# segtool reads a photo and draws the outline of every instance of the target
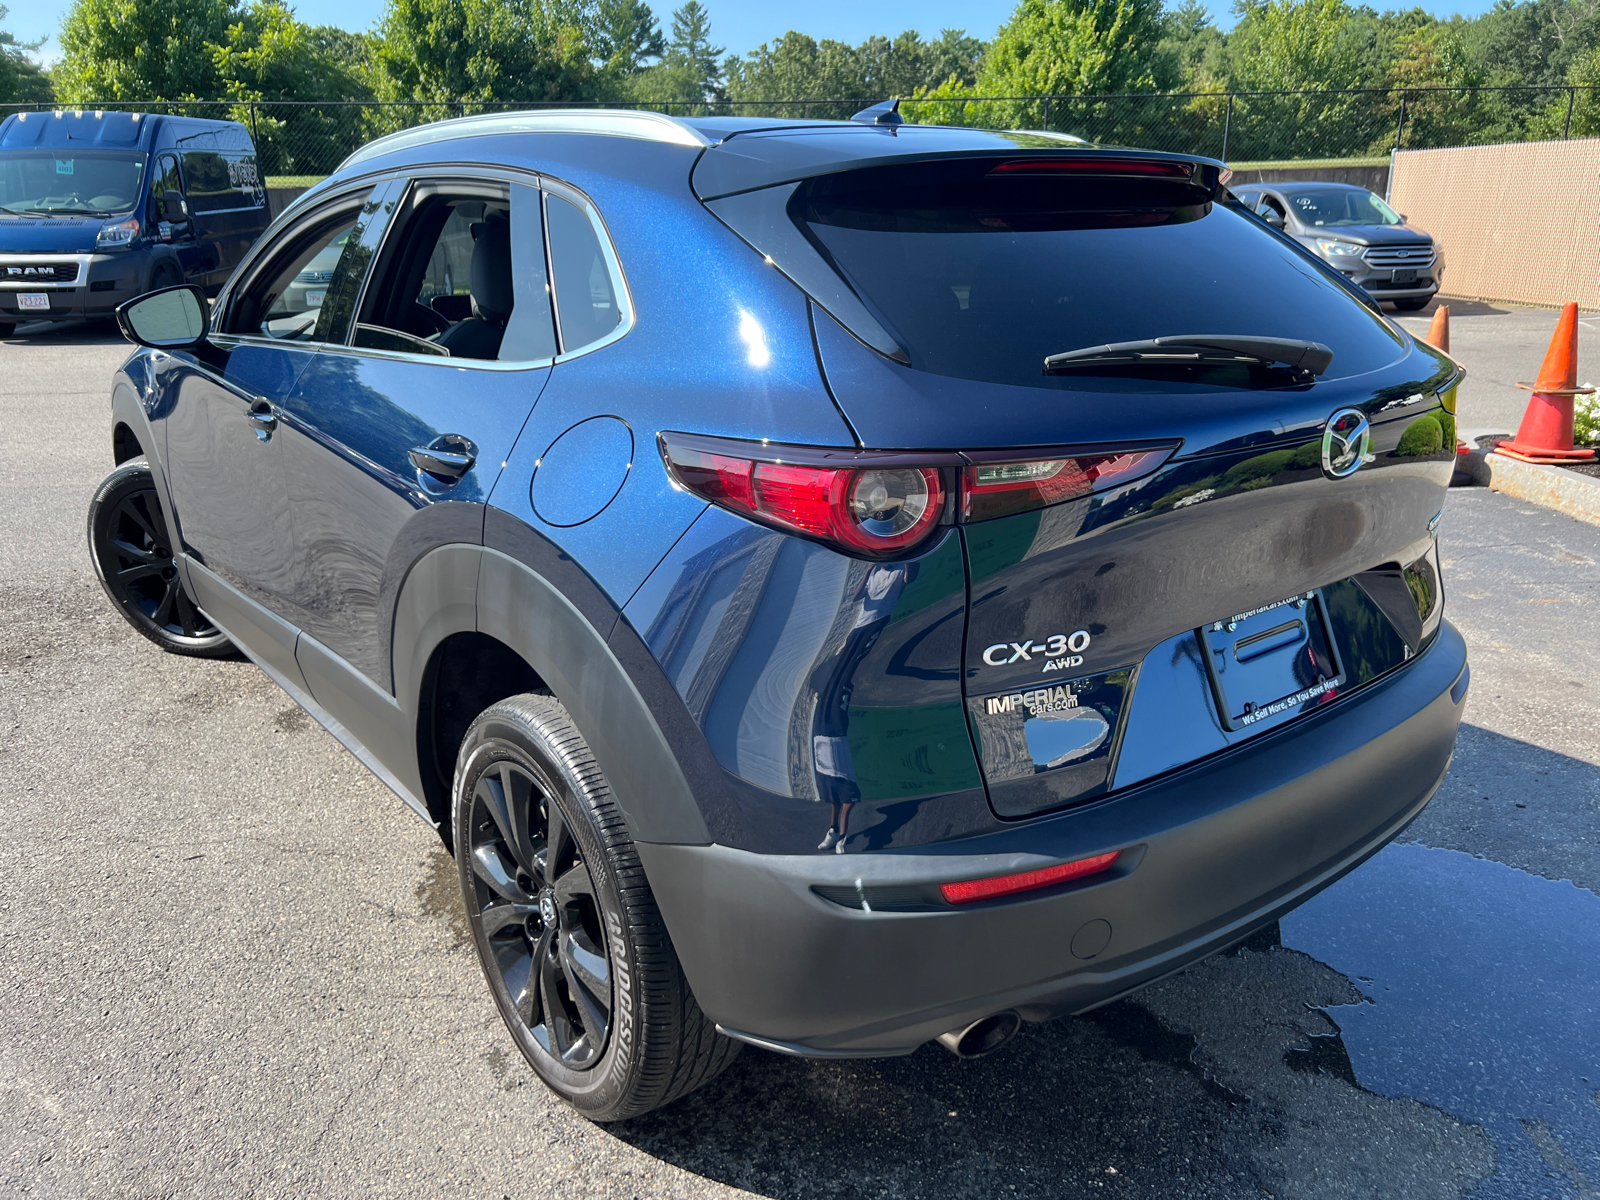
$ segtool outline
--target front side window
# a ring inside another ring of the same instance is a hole
[[[370,198],[313,217],[282,244],[231,305],[225,332],[247,336],[263,336],[282,341],[319,342],[344,341],[354,300],[371,254],[363,248],[363,234],[376,206]]]
[[[146,162],[145,154],[132,152],[84,151],[67,148],[56,150],[0,152],[0,210],[11,214],[110,215],[130,211],[141,201],[140,186]]]

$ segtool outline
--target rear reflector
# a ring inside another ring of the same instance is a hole
[[[1157,160],[1105,158],[1031,158],[1010,160],[999,163],[988,174],[1013,176],[1024,175],[1133,176],[1192,180],[1196,169],[1192,163]]]
[[[1051,886],[1108,870],[1119,857],[1120,850],[1097,856],[1027,872],[975,880],[941,884],[940,891],[946,901],[953,905],[994,898]]]

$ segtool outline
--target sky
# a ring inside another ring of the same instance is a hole
[[[701,0],[711,13],[713,43],[741,54],[795,27],[814,37],[857,43],[874,34],[894,35],[912,28],[931,38],[945,27],[965,29],[970,35],[990,39],[1015,6],[1015,0],[877,0],[876,4],[853,0],[809,0],[803,7],[762,0]],[[48,37],[39,57],[49,63],[60,53],[56,34],[72,0],[1,0],[11,11],[3,27],[25,43]],[[311,24],[330,24],[363,31],[374,24],[384,8],[384,0],[289,0],[301,20]],[[1493,0],[1433,0],[1420,5],[1442,17],[1458,12],[1471,17],[1488,10]],[[1233,24],[1229,0],[1208,0],[1208,5],[1222,28]],[[669,28],[669,14],[677,0],[659,0],[651,5],[665,28]],[[1380,8],[1413,6],[1404,0],[1367,0]]]

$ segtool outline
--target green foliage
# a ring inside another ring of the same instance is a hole
[[[647,59],[661,58],[666,51],[666,42],[655,16],[645,0],[598,0],[593,15],[593,52],[610,70],[621,75],[632,75],[645,68]]]
[[[422,102],[429,117],[454,115],[454,101],[579,101],[599,98],[606,89],[606,78],[593,63],[587,10],[574,0],[389,0],[372,53],[372,77],[379,99]]]
[[[1600,401],[1594,393],[1575,397],[1574,412],[1574,443],[1579,446],[1600,446]]]
[[[1444,432],[1439,420],[1432,414],[1427,414],[1413,420],[1402,434],[1395,451],[1396,455],[1402,457],[1423,457],[1438,454],[1444,446]]]
[[[304,105],[252,108],[249,103],[327,98],[364,100],[372,97],[366,82],[367,38],[329,27],[309,27],[298,21],[282,0],[257,0],[227,31],[224,41],[210,49],[226,98],[233,102],[229,115],[254,127],[263,174],[326,174],[369,136],[362,111],[354,107]]]
[[[50,76],[28,56],[41,47],[44,42],[20,43],[10,31],[0,30],[0,103],[31,102],[49,102],[53,97]],[[0,4],[0,23],[4,22],[8,14],[6,6]]]
[[[710,44],[710,16],[698,0],[690,0],[672,13],[672,36],[657,64],[640,71],[627,81],[626,96],[635,101],[671,107],[671,111],[679,115],[702,115],[709,111],[707,105],[722,98],[722,70],[720,61],[725,49]],[[685,106],[682,101],[696,101]]]
[[[952,78],[920,95],[946,103],[917,106],[916,113],[947,123],[1033,128],[1047,126],[1071,132],[1067,125],[1085,119],[1080,110],[1059,105],[1048,120],[1039,105],[1026,100],[969,101],[967,97],[1024,97],[1171,90],[1182,80],[1175,57],[1160,51],[1164,27],[1161,0],[1021,0],[1011,19],[1000,28],[971,84]]]
[[[240,0],[76,0],[63,22],[61,38],[63,57],[53,73],[57,94],[64,103],[73,104],[191,98],[214,99],[223,89],[211,48],[226,43],[229,26],[242,18]]]
[[[762,102],[762,115],[846,119],[867,103],[925,92],[946,80],[961,82],[975,80],[982,43],[966,36],[965,31],[945,29],[937,40],[926,41],[914,30],[893,38],[873,37],[856,46],[828,39],[818,41],[794,30],[740,58],[731,55],[724,65],[730,102]],[[838,103],[805,106],[792,101],[817,98],[834,99]]]

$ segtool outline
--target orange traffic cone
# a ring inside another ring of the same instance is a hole
[[[1428,334],[1424,340],[1435,348],[1446,353],[1450,351],[1449,319],[1450,311],[1449,305],[1440,305],[1434,313]]]
[[[1517,386],[1533,392],[1515,439],[1498,443],[1496,452],[1520,461],[1548,464],[1594,460],[1594,449],[1574,449],[1574,396],[1595,390],[1576,387],[1577,329],[1577,305],[1569,302],[1563,310],[1536,382],[1531,385],[1520,382]]]

